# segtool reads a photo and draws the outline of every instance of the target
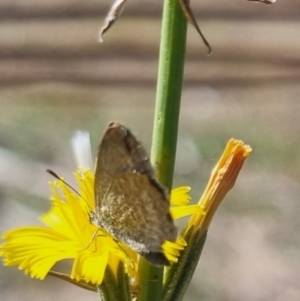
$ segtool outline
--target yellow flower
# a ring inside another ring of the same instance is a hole
[[[231,139],[228,143],[220,159],[212,172],[211,176],[204,192],[197,205],[206,213],[193,213],[183,231],[182,235],[188,246],[180,253],[179,261],[167,269],[164,281],[164,300],[177,300],[178,296],[183,296],[187,287],[190,282],[199,260],[206,238],[206,234],[210,223],[219,205],[229,191],[234,185],[238,175],[244,162],[251,153],[251,148],[240,141]]]
[[[94,225],[90,220],[90,213],[94,208],[94,174],[87,170],[79,170],[75,174],[79,187],[79,193],[72,190],[62,181],[50,183],[53,191],[52,208],[39,219],[48,227],[22,227],[6,232],[2,237],[5,241],[0,247],[0,255],[4,257],[4,265],[9,266],[17,266],[32,278],[43,279],[49,274],[56,275],[60,274],[50,270],[59,261],[66,259],[74,259],[70,278],[78,282],[92,283],[99,285],[102,281],[108,264],[115,276],[121,260],[124,264],[127,272],[131,277],[135,277],[138,266],[138,254],[120,242],[116,242],[114,238]],[[172,191],[171,202],[176,204],[171,211],[174,218],[202,211],[199,205],[187,206],[189,198],[188,193],[190,189],[186,186]],[[185,242],[181,237],[174,243],[166,241],[162,248],[170,261],[176,262],[180,251],[184,248]]]
[[[241,140],[230,139],[221,157],[212,172],[208,183],[204,192],[199,200],[198,204],[206,214],[204,215],[194,213],[191,217],[186,228],[188,231],[192,226],[194,232],[199,230],[203,233],[207,230],[215,212],[226,195],[233,187],[240,171],[245,161],[250,154],[252,150],[249,145],[245,145]]]

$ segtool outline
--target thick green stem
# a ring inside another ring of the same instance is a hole
[[[164,0],[162,27],[162,32],[160,48],[159,69],[157,87],[156,104],[152,146],[151,159],[157,171],[157,179],[171,191],[172,186],[177,140],[180,106],[182,84],[184,69],[184,62],[186,42],[187,23],[178,0]],[[160,301],[162,297],[163,273],[163,268],[154,267],[145,260],[141,259],[139,272],[140,288],[138,301]]]

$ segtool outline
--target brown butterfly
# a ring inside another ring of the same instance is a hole
[[[105,131],[99,146],[96,170],[95,175],[95,184],[94,188],[95,196],[95,211],[91,214],[91,219],[94,224],[110,233],[115,239],[125,244],[143,256],[151,263],[155,265],[168,265],[169,261],[163,253],[162,246],[166,240],[175,241],[177,236],[177,231],[170,213],[169,197],[166,190],[155,178],[155,172],[151,164],[144,148],[128,128],[118,123],[113,122],[108,125]]]

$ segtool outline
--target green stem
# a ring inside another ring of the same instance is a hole
[[[157,170],[157,175],[160,182],[170,189],[172,186],[177,139],[180,105],[184,67],[185,50],[186,44],[187,21],[183,14],[180,4],[178,0],[165,0],[164,5],[162,28],[162,34],[160,48],[160,53],[155,112],[152,147],[152,161]]]
[[[117,278],[118,284],[118,290],[121,297],[122,295],[122,301],[130,301],[131,299],[130,287],[129,282],[129,277],[127,273],[125,272],[124,265],[122,261],[120,261],[119,264],[117,274],[118,280]]]
[[[117,281],[113,273],[113,272],[109,266],[107,266],[104,278],[100,286],[98,286],[99,295],[100,301],[116,301],[120,300],[120,294],[119,294]]]
[[[187,22],[183,14],[180,4],[178,0],[164,0],[162,27],[162,33],[160,47],[160,52],[158,76],[156,102],[151,159],[157,171],[157,177],[160,182],[170,190],[172,187],[177,140],[182,84],[184,69],[184,63],[186,42]],[[162,299],[163,274],[163,268],[154,267],[145,260],[141,259],[139,272],[140,288],[138,301],[158,301]]]

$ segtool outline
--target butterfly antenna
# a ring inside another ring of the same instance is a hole
[[[61,181],[68,187],[73,191],[79,196],[82,197],[78,191],[65,181],[60,177],[53,171],[49,169],[47,169],[46,172],[47,172],[55,178]]]
[[[46,172],[53,176],[55,178],[61,181],[68,187],[73,191],[80,197],[85,201],[90,211],[93,211],[91,207],[85,198],[73,187],[60,177],[52,170],[51,169],[47,169]]]

